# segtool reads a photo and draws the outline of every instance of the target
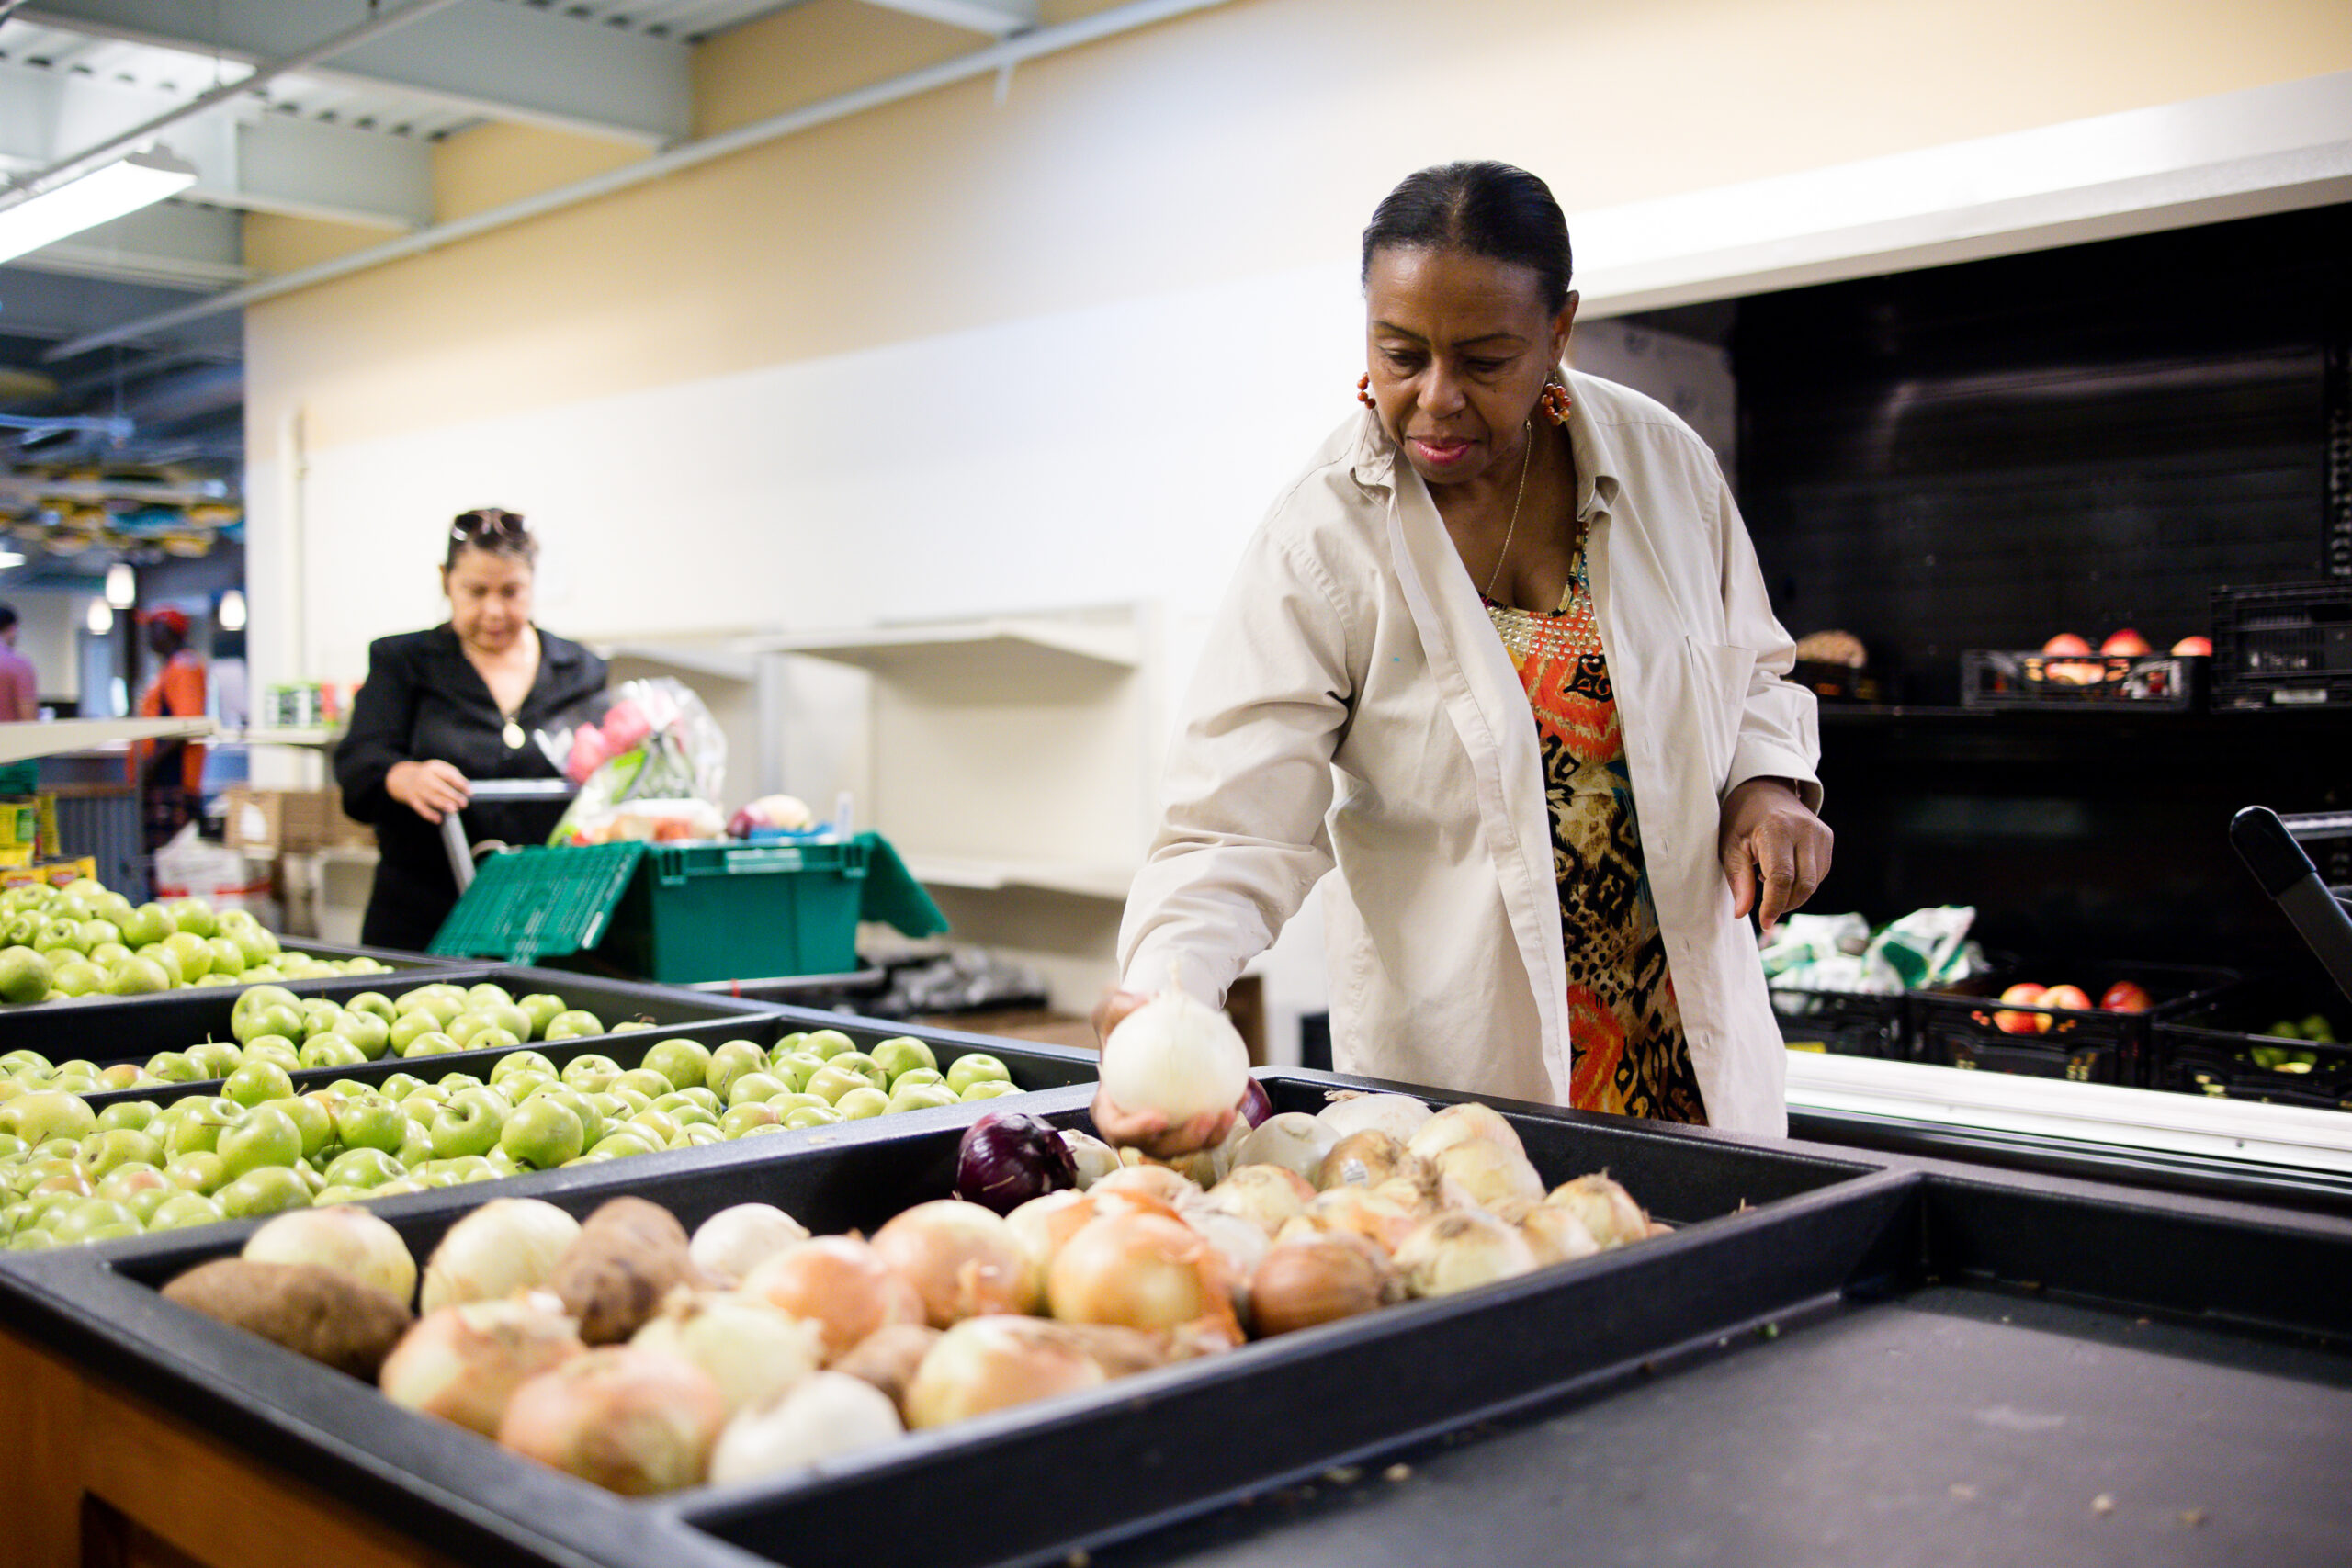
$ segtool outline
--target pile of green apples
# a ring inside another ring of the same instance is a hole
[[[348,1078],[298,1095],[282,1061],[267,1055],[228,1074],[219,1096],[118,1102],[95,1111],[77,1091],[53,1087],[21,1089],[0,1102],[0,1234],[11,1250],[34,1250],[401,1193],[1020,1092],[1000,1057],[967,1053],[941,1070],[928,1044],[908,1036],[881,1041],[866,1053],[838,1030],[790,1034],[772,1048],[738,1039],[712,1048],[684,1038],[655,1042],[633,1069],[602,1055],[582,1055],[559,1068],[544,1053],[519,1047],[496,1057],[484,1076],[453,1071],[432,1080],[402,1070],[375,1086]]]
[[[286,951],[248,910],[214,910],[204,899],[192,897],[135,905],[94,879],[81,878],[61,887],[35,884],[0,890],[0,1002],[28,1005],[58,997],[145,995],[189,986],[227,986],[386,971],[388,966],[368,956],[333,960]]]

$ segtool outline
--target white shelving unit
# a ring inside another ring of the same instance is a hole
[[[216,728],[209,718],[124,719],[60,720],[0,724],[0,764],[141,740],[197,738],[211,735]]]

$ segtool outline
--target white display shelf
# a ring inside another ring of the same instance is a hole
[[[305,749],[325,749],[336,744],[344,732],[340,727],[267,727],[218,732],[211,743],[217,746],[283,746]]]
[[[0,724],[0,764],[150,739],[190,739],[210,735],[216,728],[209,718],[79,719]]]
[[[688,646],[674,644],[619,643],[599,647],[597,652],[610,662],[630,661],[668,667],[683,672],[747,684],[758,678],[757,654],[738,650],[732,646]]]
[[[918,853],[904,856],[909,872],[920,882],[937,886],[989,891],[1024,889],[1060,893],[1124,904],[1136,868],[1038,861],[996,861]]]
[[[996,617],[972,621],[776,635],[746,639],[741,646],[752,651],[791,653],[831,660],[881,673],[908,673],[944,662],[967,665],[980,660],[1010,665],[1037,660],[1057,663],[1074,660],[1124,671],[1137,669],[1142,661],[1142,641],[1133,620],[1092,622],[1070,618]]]
[[[2295,1168],[2352,1171],[2352,1113],[1835,1055],[1789,1052],[1787,1099],[1792,1107],[1847,1112]]]

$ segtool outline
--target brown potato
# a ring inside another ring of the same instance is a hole
[[[163,1297],[190,1310],[247,1330],[307,1357],[373,1382],[386,1357],[414,1320],[407,1305],[383,1291],[325,1266],[307,1263],[284,1264],[225,1257],[179,1275],[163,1289]]]
[[[922,1360],[942,1336],[942,1331],[922,1324],[895,1322],[875,1329],[832,1363],[831,1370],[860,1378],[888,1394],[903,1414],[906,1390]]]
[[[666,1209],[640,1198],[624,1197],[610,1200],[591,1214],[557,1265],[548,1283],[579,1323],[582,1340],[592,1346],[625,1342],[655,1314],[673,1287],[703,1284],[705,1276],[691,1259],[687,1232]]]

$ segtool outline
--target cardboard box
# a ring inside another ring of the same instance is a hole
[[[373,829],[343,815],[338,790],[261,789],[240,785],[231,787],[224,795],[223,841],[228,847],[262,854],[305,853],[340,845],[366,845],[373,842]]]

